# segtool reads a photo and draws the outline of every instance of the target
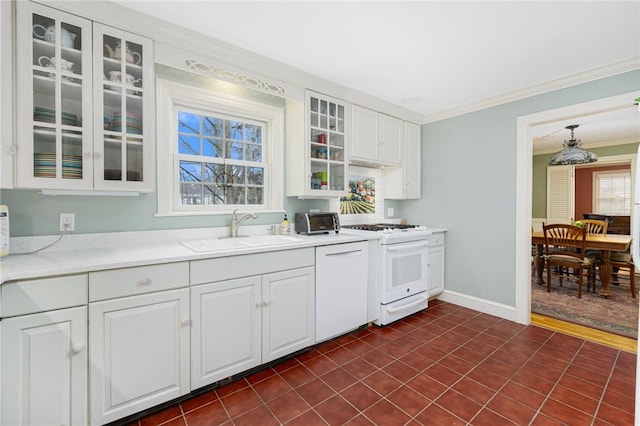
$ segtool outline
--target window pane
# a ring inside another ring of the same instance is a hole
[[[242,205],[246,204],[245,201],[245,186],[235,186],[235,185],[227,190],[226,204],[231,204]]]
[[[243,148],[243,144],[240,142],[232,142],[230,141],[226,143],[226,158],[233,159],[242,160],[243,158],[242,154]]]
[[[194,136],[179,135],[178,153],[183,154],[200,155],[200,137]]]
[[[191,184],[187,183],[185,184],[181,184],[180,187],[181,204],[188,205],[198,205],[202,204],[202,195],[201,193],[202,189],[201,185],[197,184]]]
[[[219,137],[223,137],[223,120],[218,118],[210,117],[203,117],[203,135]]]
[[[224,170],[224,166],[219,164],[205,163],[204,168],[204,182],[216,182],[218,176],[223,174]]]
[[[205,185],[205,191],[207,204],[220,205],[225,205],[225,190],[220,188],[215,185]]]
[[[234,185],[235,184],[245,184],[245,167],[243,166],[238,166],[228,165],[227,168],[227,173],[232,176]]]
[[[194,114],[181,111],[178,114],[178,132],[183,133],[193,133],[197,134],[200,133],[200,119],[199,115]]]
[[[246,126],[245,124],[245,141],[256,143],[261,143],[262,141],[262,136],[261,134],[262,128],[259,126],[247,124]]]
[[[202,182],[202,167],[201,163],[182,161],[180,161],[180,180],[183,182],[191,182],[189,181]]]
[[[263,203],[263,189],[261,188],[247,188],[247,204],[254,205]]]
[[[238,140],[242,141],[243,124],[239,122],[233,121],[225,121],[225,138],[229,139]]]
[[[223,144],[222,140],[218,139],[204,139],[203,144],[203,154],[204,156],[220,158],[224,156]]]
[[[264,185],[264,169],[256,167],[247,167],[247,184],[254,185]]]
[[[262,161],[262,147],[258,145],[254,145],[248,144],[246,146],[246,158],[245,158],[247,161],[260,162]]]

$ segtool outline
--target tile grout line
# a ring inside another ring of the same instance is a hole
[[[605,394],[607,391],[609,383],[610,383],[615,370],[615,367],[620,357],[620,351],[618,350],[614,361],[612,364],[607,380],[604,386],[594,414],[593,419],[591,424],[593,425],[596,419],[601,407],[602,406]],[[637,375],[640,372],[636,372]]]

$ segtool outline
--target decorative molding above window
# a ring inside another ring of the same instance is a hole
[[[204,64],[192,59],[186,59],[185,63],[188,69],[204,73],[217,78],[222,79],[254,89],[262,91],[271,94],[279,95],[284,97],[285,93],[285,88],[281,85],[265,81],[236,71],[226,70],[216,66]]]

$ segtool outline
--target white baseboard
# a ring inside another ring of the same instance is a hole
[[[460,293],[455,292],[448,290],[446,290],[438,296],[438,300],[440,300],[460,306],[471,309],[494,316],[516,322],[516,311],[515,307],[494,302]]]

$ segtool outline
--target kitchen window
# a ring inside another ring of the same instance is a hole
[[[600,214],[615,215],[630,215],[631,207],[631,174],[629,170],[624,172],[597,172],[593,174],[594,184],[594,194],[593,198],[594,202],[594,210]]]
[[[246,211],[274,211],[283,209],[284,157],[284,112],[282,108],[232,95],[159,79],[157,84],[158,90],[158,215],[204,214],[227,213],[236,208]]]

